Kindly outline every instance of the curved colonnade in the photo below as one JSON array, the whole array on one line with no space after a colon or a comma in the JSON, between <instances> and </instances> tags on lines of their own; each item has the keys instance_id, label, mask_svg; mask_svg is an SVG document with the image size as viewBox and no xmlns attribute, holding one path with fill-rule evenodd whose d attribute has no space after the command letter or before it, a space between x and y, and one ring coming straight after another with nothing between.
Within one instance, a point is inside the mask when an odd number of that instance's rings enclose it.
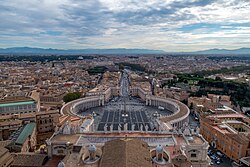
<instances>
[{"instance_id":1,"label":"curved colonnade","mask_svg":"<svg viewBox=\"0 0 250 167\"><path fill-rule=\"evenodd\" d=\"M90 97L87 97L78 102L77 102L72 105L71 112L77 114L77 112L87 110L87 109L99 106L103 106L104 105L104 101L105 101L103 96L94 96Z\"/></svg>"},{"instance_id":2,"label":"curved colonnade","mask_svg":"<svg viewBox=\"0 0 250 167\"><path fill-rule=\"evenodd\" d=\"M60 112L63 115L73 115L81 117L82 116L77 115L77 112L81 110L85 110L91 108L101 106L103 106L105 102L104 99L105 98L101 95L99 96L91 96L78 99L65 104L61 109Z\"/></svg>"},{"instance_id":3,"label":"curved colonnade","mask_svg":"<svg viewBox=\"0 0 250 167\"><path fill-rule=\"evenodd\" d=\"M137 90L138 94L137 96L139 97L149 106L154 106L156 107L161 106L169 110L173 113L169 116L164 116L160 117L158 122L162 130L169 130L175 128L180 128L182 127L189 122L189 117L188 117L190 112L189 108L184 104L176 100L167 98L159 97L154 96L140 91L144 91L142 89L138 89L140 90ZM75 100L64 105L61 110L61 114L67 114L81 117L83 117L76 114L80 111L83 111L90 108L95 107L103 106L106 102L106 98L102 95L98 95L100 96L91 96ZM113 95L111 96L117 96L117 94ZM140 97L141 94L144 97ZM136 96L135 94L133 95Z\"/></svg>"},{"instance_id":4,"label":"curved colonnade","mask_svg":"<svg viewBox=\"0 0 250 167\"><path fill-rule=\"evenodd\" d=\"M166 109L170 110L173 114L172 114L169 116L163 116L159 119L163 129L180 128L189 123L189 117L188 117L190 112L189 108L186 105L179 101L173 99L167 98L158 97L154 96L150 95L152 96L147 96L146 101L146 105L153 106L157 106L155 107L161 106L165 108Z\"/></svg>"},{"instance_id":5,"label":"curved colonnade","mask_svg":"<svg viewBox=\"0 0 250 167\"><path fill-rule=\"evenodd\" d=\"M142 100L146 101L146 105L150 106L154 106L156 107L160 106L165 108L166 109L170 110L173 114L169 116L162 116L159 120L158 122L162 130L167 130L175 128L180 128L189 123L189 115L190 111L188 107L186 105L179 101L174 99L167 98L154 96L150 93L143 90L142 88L138 87L134 87L131 92L133 96L137 96L141 98Z\"/></svg>"}]
</instances>

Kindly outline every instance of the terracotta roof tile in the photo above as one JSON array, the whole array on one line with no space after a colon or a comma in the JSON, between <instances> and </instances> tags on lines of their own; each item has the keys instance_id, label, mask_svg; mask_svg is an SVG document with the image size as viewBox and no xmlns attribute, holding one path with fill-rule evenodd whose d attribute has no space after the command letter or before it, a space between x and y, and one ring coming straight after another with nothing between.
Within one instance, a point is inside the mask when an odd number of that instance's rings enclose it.
<instances>
[{"instance_id":1,"label":"terracotta roof tile","mask_svg":"<svg viewBox=\"0 0 250 167\"><path fill-rule=\"evenodd\" d=\"M103 150L103 156L100 163L100 167L118 167L116 166L123 167L152 167L150 153L147 143L137 139L116 139L118 140L113 140L106 143L105 144Z\"/></svg>"}]
</instances>

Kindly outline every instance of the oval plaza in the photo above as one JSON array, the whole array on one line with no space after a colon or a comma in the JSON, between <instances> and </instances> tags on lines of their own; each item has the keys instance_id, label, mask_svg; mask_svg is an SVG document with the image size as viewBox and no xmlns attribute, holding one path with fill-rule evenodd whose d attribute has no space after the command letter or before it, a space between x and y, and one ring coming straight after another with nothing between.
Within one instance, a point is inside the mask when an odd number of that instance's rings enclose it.
<instances>
[{"instance_id":1,"label":"oval plaza","mask_svg":"<svg viewBox=\"0 0 250 167\"><path fill-rule=\"evenodd\" d=\"M170 131L174 128L181 128L189 123L189 108L184 104L176 100L161 97L157 97L151 94L151 92L145 90L140 87L135 87L129 86L129 81L126 76L123 76L120 87L111 87L103 91L92 93L87 94L87 97L68 103L62 108L61 113L67 113L81 117L91 116L94 120L91 130L94 131L141 131Z\"/></svg>"},{"instance_id":2,"label":"oval plaza","mask_svg":"<svg viewBox=\"0 0 250 167\"><path fill-rule=\"evenodd\" d=\"M57 166L108 167L115 167L119 166L130 167L166 167L175 166L196 167L200 166L209 167L209 159L207 155L208 144L199 133L199 128L195 129L191 129L188 125L189 121L189 108L184 104L176 100L152 95L149 83L141 82L136 82L133 76L135 74L130 74L125 70L117 79L117 85L100 85L87 93L85 97L68 103L63 106L61 110L61 114L71 117L71 122L68 121L59 128L57 128L51 138L46 141L49 157L57 156L66 156Z\"/></svg>"}]
</instances>

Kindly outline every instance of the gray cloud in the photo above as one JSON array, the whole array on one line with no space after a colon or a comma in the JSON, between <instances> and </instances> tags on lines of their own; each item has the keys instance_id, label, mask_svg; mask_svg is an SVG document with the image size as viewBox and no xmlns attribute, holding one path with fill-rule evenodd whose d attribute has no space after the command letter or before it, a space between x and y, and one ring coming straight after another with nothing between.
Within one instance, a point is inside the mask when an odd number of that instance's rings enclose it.
<instances>
[{"instance_id":1,"label":"gray cloud","mask_svg":"<svg viewBox=\"0 0 250 167\"><path fill-rule=\"evenodd\" d=\"M73 29L76 31L68 31L68 34L78 36L85 36L100 35L102 34L104 29L107 29L109 25L108 26L109 21L112 17L111 12L110 12L97 1L92 0L88 0L86 1L80 1L82 2L75 1L74 5L63 5L60 7L63 11L65 18L60 20L60 25L58 26L66 28Z\"/></svg>"},{"instance_id":2,"label":"gray cloud","mask_svg":"<svg viewBox=\"0 0 250 167\"><path fill-rule=\"evenodd\" d=\"M47 0L8 0L0 3L0 47L9 46L21 46L26 44L44 47L48 46L69 48L96 47L150 47L160 49L168 49L169 43L173 48L178 48L177 44L182 44L183 40L187 39L193 43L199 43L208 36L218 33L220 30L220 35L224 35L224 38L234 38L221 29L217 30L213 28L213 32L204 29L196 32L191 31L179 30L183 26L195 24L217 24L221 26L231 24L235 27L240 23L250 23L250 2L246 1L230 0L157 0L153 1L147 0L122 0L118 1L114 0ZM240 36L243 30L233 30L233 33ZM219 38L214 38L214 42L224 42ZM245 43L248 43L249 39L244 39ZM236 45L238 40L232 40ZM245 30L247 34L250 30ZM171 44L176 42L176 46ZM190 50L194 47L190 45ZM188 47L188 43L184 45ZM207 43L208 47L211 44Z\"/></svg>"}]
</instances>

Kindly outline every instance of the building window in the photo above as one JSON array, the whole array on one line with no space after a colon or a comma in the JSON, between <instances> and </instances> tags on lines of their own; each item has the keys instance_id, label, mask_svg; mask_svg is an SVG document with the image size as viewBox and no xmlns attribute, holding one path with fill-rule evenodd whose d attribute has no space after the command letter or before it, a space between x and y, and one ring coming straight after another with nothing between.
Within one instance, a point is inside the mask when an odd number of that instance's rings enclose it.
<instances>
[{"instance_id":1,"label":"building window","mask_svg":"<svg viewBox=\"0 0 250 167\"><path fill-rule=\"evenodd\" d=\"M196 154L191 154L191 157L194 158L196 157Z\"/></svg>"},{"instance_id":2,"label":"building window","mask_svg":"<svg viewBox=\"0 0 250 167\"><path fill-rule=\"evenodd\" d=\"M64 153L63 152L63 150L58 150L57 152L60 154Z\"/></svg>"}]
</instances>

